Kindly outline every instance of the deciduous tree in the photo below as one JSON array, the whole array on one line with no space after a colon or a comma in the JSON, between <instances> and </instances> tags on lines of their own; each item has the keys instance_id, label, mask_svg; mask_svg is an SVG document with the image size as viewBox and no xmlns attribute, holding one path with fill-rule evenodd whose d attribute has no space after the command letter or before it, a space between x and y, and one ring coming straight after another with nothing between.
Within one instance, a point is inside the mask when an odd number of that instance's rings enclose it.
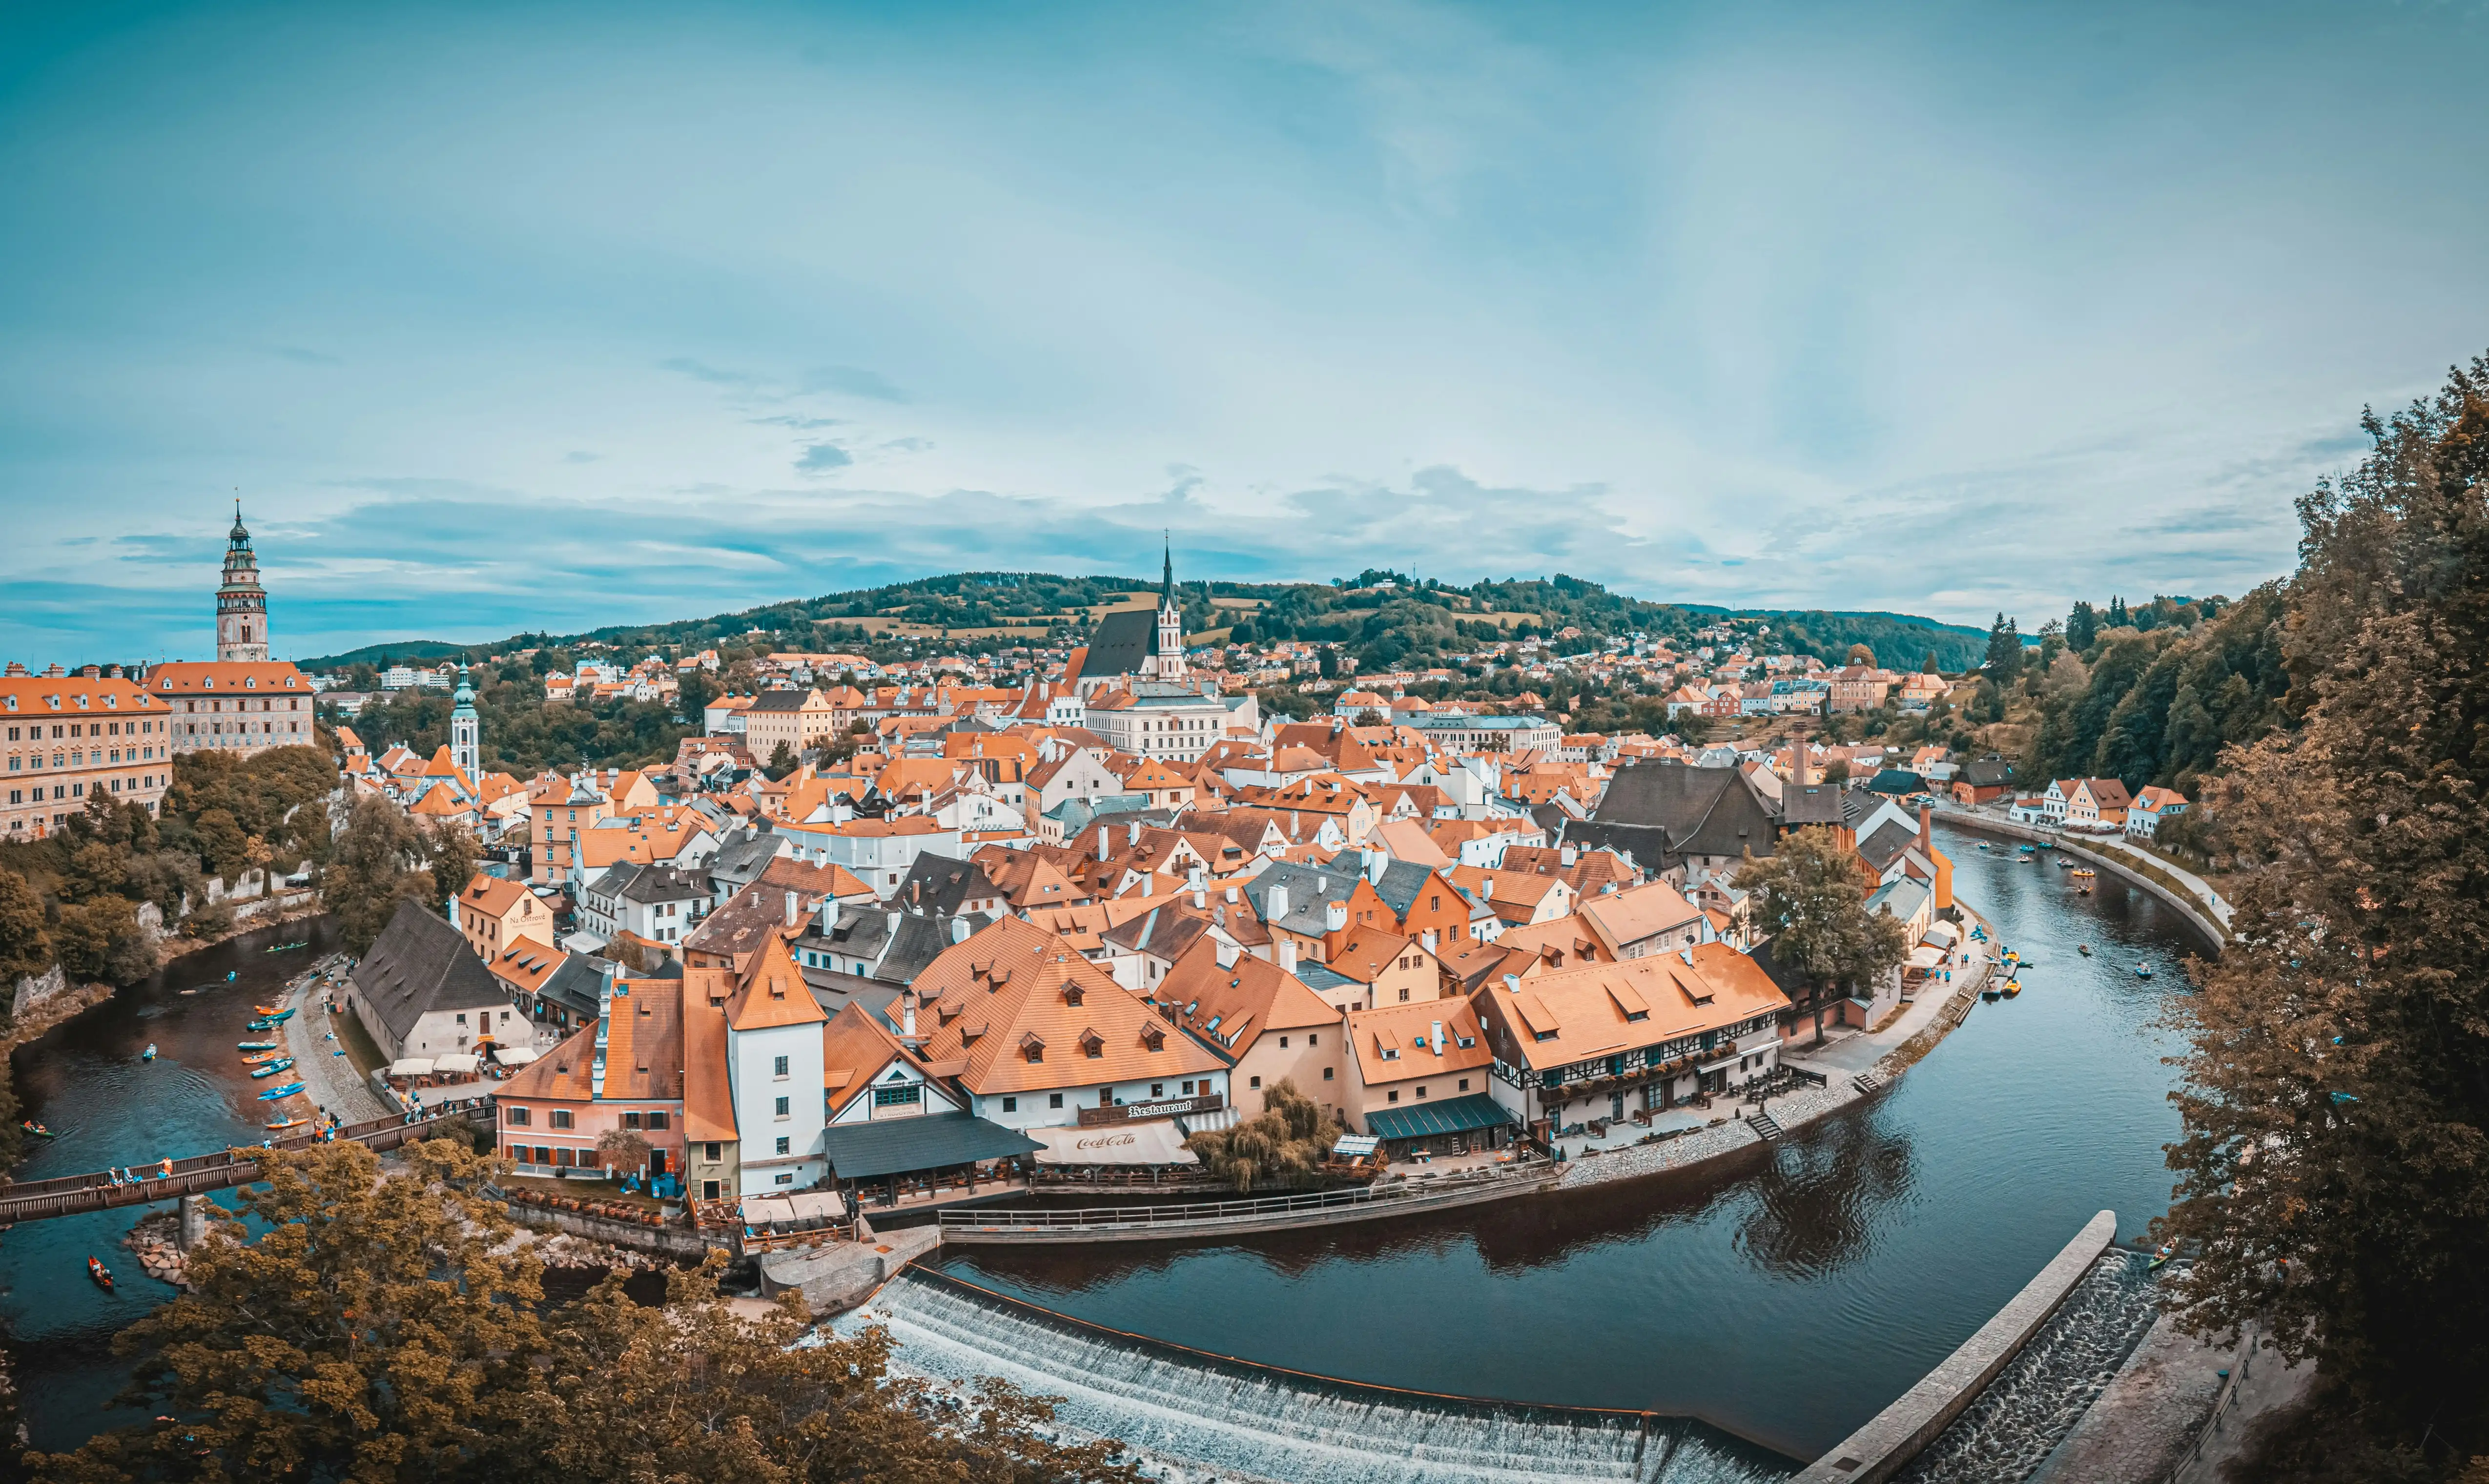
<instances>
[{"instance_id":1,"label":"deciduous tree","mask_svg":"<svg viewBox=\"0 0 2489 1484\"><path fill-rule=\"evenodd\" d=\"M1893 917L1867 909L1866 878L1858 855L1828 829L1817 827L1795 831L1776 842L1773 856L1758 860L1749 855L1735 881L1740 889L1753 893L1753 921L1770 939L1775 961L1808 980L1814 990L1803 1010L1813 1011L1817 1042L1823 1040L1823 1016L1832 1000L1846 988L1869 985L1899 967L1907 952L1906 933Z\"/></svg>"}]
</instances>

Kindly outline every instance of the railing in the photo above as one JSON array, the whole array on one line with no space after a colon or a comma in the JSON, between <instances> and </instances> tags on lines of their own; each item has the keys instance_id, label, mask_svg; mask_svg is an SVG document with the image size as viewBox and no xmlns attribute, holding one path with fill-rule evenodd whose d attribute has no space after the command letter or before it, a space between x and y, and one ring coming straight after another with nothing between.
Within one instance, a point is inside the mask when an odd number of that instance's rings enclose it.
<instances>
[{"instance_id":1,"label":"railing","mask_svg":"<svg viewBox=\"0 0 2489 1484\"><path fill-rule=\"evenodd\" d=\"M2164 1478L2163 1484L2175 1484L2199 1458L2212 1439L2221 1431L2224 1418L2236 1404L2241 1387L2250 1372L2259 1342L2255 1327L2251 1325L2244 1327L2238 1360L2231 1370L2210 1414L2184 1454Z\"/></svg>"},{"instance_id":2,"label":"railing","mask_svg":"<svg viewBox=\"0 0 2489 1484\"><path fill-rule=\"evenodd\" d=\"M995 1230L1064 1231L1173 1227L1323 1213L1398 1202L1439 1194L1449 1188L1544 1178L1552 1169L1539 1161L1506 1166L1492 1166L1347 1189L1229 1201L1054 1211L1035 1210L975 1210L939 1213L936 1222L945 1230Z\"/></svg>"}]
</instances>

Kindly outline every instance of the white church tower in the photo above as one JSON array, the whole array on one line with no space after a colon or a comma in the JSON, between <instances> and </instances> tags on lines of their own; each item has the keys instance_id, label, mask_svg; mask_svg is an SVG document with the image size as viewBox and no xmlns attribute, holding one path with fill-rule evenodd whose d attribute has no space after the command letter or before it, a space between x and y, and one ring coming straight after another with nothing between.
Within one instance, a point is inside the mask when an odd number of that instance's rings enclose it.
<instances>
[{"instance_id":1,"label":"white church tower","mask_svg":"<svg viewBox=\"0 0 2489 1484\"><path fill-rule=\"evenodd\" d=\"M270 660L267 595L260 582L255 555L238 502L223 567L223 580L216 595L218 662L261 663Z\"/></svg>"},{"instance_id":2,"label":"white church tower","mask_svg":"<svg viewBox=\"0 0 2489 1484\"><path fill-rule=\"evenodd\" d=\"M463 772L471 785L480 781L480 724L467 667L461 664L449 730L450 762Z\"/></svg>"},{"instance_id":3,"label":"white church tower","mask_svg":"<svg viewBox=\"0 0 2489 1484\"><path fill-rule=\"evenodd\" d=\"M1155 679L1165 681L1181 680L1187 671L1183 643L1183 622L1181 610L1172 585L1171 545L1165 549L1161 602L1158 616L1157 652L1150 670Z\"/></svg>"}]
</instances>

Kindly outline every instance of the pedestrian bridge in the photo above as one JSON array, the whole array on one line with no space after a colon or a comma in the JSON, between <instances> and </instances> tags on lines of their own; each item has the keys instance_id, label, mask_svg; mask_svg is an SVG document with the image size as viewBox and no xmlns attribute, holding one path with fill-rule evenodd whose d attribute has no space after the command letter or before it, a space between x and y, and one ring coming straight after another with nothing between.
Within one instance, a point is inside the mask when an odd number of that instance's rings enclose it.
<instances>
[{"instance_id":1,"label":"pedestrian bridge","mask_svg":"<svg viewBox=\"0 0 2489 1484\"><path fill-rule=\"evenodd\" d=\"M169 1177L161 1173L161 1164L137 1166L142 1179L115 1184L109 1170L0 1185L0 1222L16 1223L145 1204L255 1183L257 1168L245 1147L175 1160ZM448 1121L465 1118L490 1131L494 1118L491 1099L475 1099L432 1110L411 1122L400 1115L343 1126L337 1136L381 1151L395 1148ZM318 1140L304 1131L272 1141L275 1149L306 1149Z\"/></svg>"}]
</instances>

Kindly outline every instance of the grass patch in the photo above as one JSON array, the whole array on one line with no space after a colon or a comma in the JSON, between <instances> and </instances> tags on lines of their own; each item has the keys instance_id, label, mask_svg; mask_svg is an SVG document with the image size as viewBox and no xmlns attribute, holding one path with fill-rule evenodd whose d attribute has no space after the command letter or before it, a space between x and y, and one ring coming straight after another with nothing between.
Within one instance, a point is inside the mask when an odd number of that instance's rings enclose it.
<instances>
[{"instance_id":1,"label":"grass patch","mask_svg":"<svg viewBox=\"0 0 2489 1484\"><path fill-rule=\"evenodd\" d=\"M505 1190L516 1191L524 1190L534 1194L611 1202L639 1207L654 1212L660 1210L661 1202L644 1194L622 1191L618 1184L610 1180L577 1178L565 1179L506 1175L494 1182Z\"/></svg>"},{"instance_id":2,"label":"grass patch","mask_svg":"<svg viewBox=\"0 0 2489 1484\"><path fill-rule=\"evenodd\" d=\"M330 1028L336 1033L338 1046L343 1049L358 1079L367 1083L371 1072L387 1065L356 1015L345 1011L341 1006L339 1013L329 1016Z\"/></svg>"}]
</instances>

